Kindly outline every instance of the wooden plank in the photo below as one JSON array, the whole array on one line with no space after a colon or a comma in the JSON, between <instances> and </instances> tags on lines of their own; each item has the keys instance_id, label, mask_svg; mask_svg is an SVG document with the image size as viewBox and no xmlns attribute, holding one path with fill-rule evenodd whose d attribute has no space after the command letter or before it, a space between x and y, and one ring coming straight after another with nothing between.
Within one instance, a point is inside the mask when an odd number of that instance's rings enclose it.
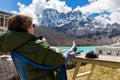
<instances>
[{"instance_id":1,"label":"wooden plank","mask_svg":"<svg viewBox=\"0 0 120 80\"><path fill-rule=\"evenodd\" d=\"M72 80L76 80L75 79L77 76L79 69L79 68L81 64L81 62L77 61L76 63L76 67L75 67L73 75Z\"/></svg>"},{"instance_id":2,"label":"wooden plank","mask_svg":"<svg viewBox=\"0 0 120 80\"><path fill-rule=\"evenodd\" d=\"M90 74L90 71L88 71L86 72L77 74L77 78L78 77L84 76Z\"/></svg>"},{"instance_id":3,"label":"wooden plank","mask_svg":"<svg viewBox=\"0 0 120 80\"><path fill-rule=\"evenodd\" d=\"M90 80L91 75L92 76L95 66L95 64L92 64L91 69L90 73L91 72L89 75L87 80Z\"/></svg>"}]
</instances>

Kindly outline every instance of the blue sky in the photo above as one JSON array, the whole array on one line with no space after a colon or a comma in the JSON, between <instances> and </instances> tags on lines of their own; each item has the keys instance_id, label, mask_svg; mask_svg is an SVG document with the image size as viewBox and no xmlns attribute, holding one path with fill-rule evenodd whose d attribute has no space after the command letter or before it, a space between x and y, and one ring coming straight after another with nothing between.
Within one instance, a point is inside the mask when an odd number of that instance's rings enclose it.
<instances>
[{"instance_id":1,"label":"blue sky","mask_svg":"<svg viewBox=\"0 0 120 80\"><path fill-rule=\"evenodd\" d=\"M0 0L0 8L1 8L0 10L4 9L3 10L13 11L11 10L18 10L16 11L20 10L17 8L19 8L17 4L19 2L23 3L22 4L28 5L33 1L31 0Z\"/></svg>"},{"instance_id":2,"label":"blue sky","mask_svg":"<svg viewBox=\"0 0 120 80\"><path fill-rule=\"evenodd\" d=\"M120 23L120 5L119 0L0 0L0 11L4 11L8 12L17 13L27 14L31 16L35 19L36 19L36 15L40 15L43 10L47 8L53 8L59 11L60 12L62 12L66 13L70 11L74 11L79 10L85 15L91 16L91 15L96 19L103 22L104 23L111 23L111 24L115 22Z\"/></svg>"},{"instance_id":3,"label":"blue sky","mask_svg":"<svg viewBox=\"0 0 120 80\"><path fill-rule=\"evenodd\" d=\"M0 0L0 8L6 10L11 10L9 11L14 10L20 11L19 10L18 8L19 8L17 4L19 2L23 4L28 5L32 3L32 0ZM85 6L83 5L88 4L88 0L59 0L61 1L65 1L68 6L71 7L72 7L72 9L76 8L78 6ZM48 1L49 0L47 0L47 1ZM5 3L5 4L4 5L4 3Z\"/></svg>"},{"instance_id":4,"label":"blue sky","mask_svg":"<svg viewBox=\"0 0 120 80\"><path fill-rule=\"evenodd\" d=\"M62 0L60 1L65 1L67 5L73 8L73 9L77 7L77 6L81 6L81 7L89 3L88 0Z\"/></svg>"}]
</instances>

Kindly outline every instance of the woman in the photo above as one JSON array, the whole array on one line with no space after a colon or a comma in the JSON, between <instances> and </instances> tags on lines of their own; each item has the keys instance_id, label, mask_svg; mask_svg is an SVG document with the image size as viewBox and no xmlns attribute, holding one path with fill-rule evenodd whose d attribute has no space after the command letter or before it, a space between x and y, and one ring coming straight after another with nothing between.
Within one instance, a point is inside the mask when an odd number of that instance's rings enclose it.
<instances>
[{"instance_id":1,"label":"woman","mask_svg":"<svg viewBox=\"0 0 120 80\"><path fill-rule=\"evenodd\" d=\"M34 35L34 25L32 23L32 18L28 16L24 15L16 14L18 15L13 15L13 16L9 18L8 23L8 31L0 35L0 52L4 52L4 53L12 51L15 51L19 53L25 57L39 64L51 66L59 66L63 64L66 60L65 61L65 56L58 50L49 46L48 43L46 43L38 37ZM27 65L27 72L29 80L59 80L59 69L49 70L44 70L36 69L36 68L29 65Z\"/></svg>"}]
</instances>

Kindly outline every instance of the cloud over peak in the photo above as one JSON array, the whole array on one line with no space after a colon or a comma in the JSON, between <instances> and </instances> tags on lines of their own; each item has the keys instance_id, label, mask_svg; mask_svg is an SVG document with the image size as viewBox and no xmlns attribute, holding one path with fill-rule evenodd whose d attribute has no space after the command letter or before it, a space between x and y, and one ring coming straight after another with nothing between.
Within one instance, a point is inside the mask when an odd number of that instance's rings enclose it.
<instances>
[{"instance_id":1,"label":"cloud over peak","mask_svg":"<svg viewBox=\"0 0 120 80\"><path fill-rule=\"evenodd\" d=\"M117 18L120 17L120 5L119 0L88 0L89 2L90 3L82 7L78 6L73 10L80 10L83 14L89 15L97 13L100 15L95 17L97 20L103 21L101 22L105 23L109 23L107 22L112 23L116 22L120 23L120 19ZM52 8L58 10L58 12L62 12L66 13L70 11L72 11L72 8L67 5L65 1L55 0L33 0L32 3L27 6L23 4L22 5L19 1L18 5L19 7L19 12L23 14L26 14L32 16L34 18L34 22L37 22L37 18L39 15L39 17L41 16L41 12L47 8ZM108 13L110 14L106 14L106 12Z\"/></svg>"},{"instance_id":2,"label":"cloud over peak","mask_svg":"<svg viewBox=\"0 0 120 80\"><path fill-rule=\"evenodd\" d=\"M58 10L58 12L62 12L66 13L72 10L71 8L66 5L65 1L53 0L45 1L47 0L33 0L31 4L27 6L19 2L18 3L19 9L19 13L24 14L31 16L33 17L31 18L35 19L33 21L37 24L36 22L38 22L37 19L37 17L40 17L42 12L44 11L42 10L45 10L47 8L52 8Z\"/></svg>"},{"instance_id":3,"label":"cloud over peak","mask_svg":"<svg viewBox=\"0 0 120 80\"><path fill-rule=\"evenodd\" d=\"M103 21L103 18L105 22L109 22L112 23L116 22L120 23L120 20L115 18L118 18L120 15L120 5L119 0L89 0L90 4L86 5L82 7L79 7L79 6L74 10L79 10L83 12L83 14L92 15L90 14L98 13L101 15L99 16L98 16L95 18L101 21ZM107 17L102 17L102 15L106 15L111 19L105 18ZM109 12L111 14L106 14L105 12Z\"/></svg>"}]
</instances>

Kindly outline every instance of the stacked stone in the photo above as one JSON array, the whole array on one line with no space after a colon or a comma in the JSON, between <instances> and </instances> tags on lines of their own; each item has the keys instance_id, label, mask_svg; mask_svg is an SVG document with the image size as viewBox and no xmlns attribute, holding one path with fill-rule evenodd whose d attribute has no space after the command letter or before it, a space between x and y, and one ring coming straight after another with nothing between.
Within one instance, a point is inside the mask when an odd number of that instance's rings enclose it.
<instances>
[{"instance_id":1,"label":"stacked stone","mask_svg":"<svg viewBox=\"0 0 120 80\"><path fill-rule=\"evenodd\" d=\"M8 55L4 55L0 56L0 80L7 80L12 78L18 75L17 74L17 73L15 69L14 65L10 56Z\"/></svg>"}]
</instances>

